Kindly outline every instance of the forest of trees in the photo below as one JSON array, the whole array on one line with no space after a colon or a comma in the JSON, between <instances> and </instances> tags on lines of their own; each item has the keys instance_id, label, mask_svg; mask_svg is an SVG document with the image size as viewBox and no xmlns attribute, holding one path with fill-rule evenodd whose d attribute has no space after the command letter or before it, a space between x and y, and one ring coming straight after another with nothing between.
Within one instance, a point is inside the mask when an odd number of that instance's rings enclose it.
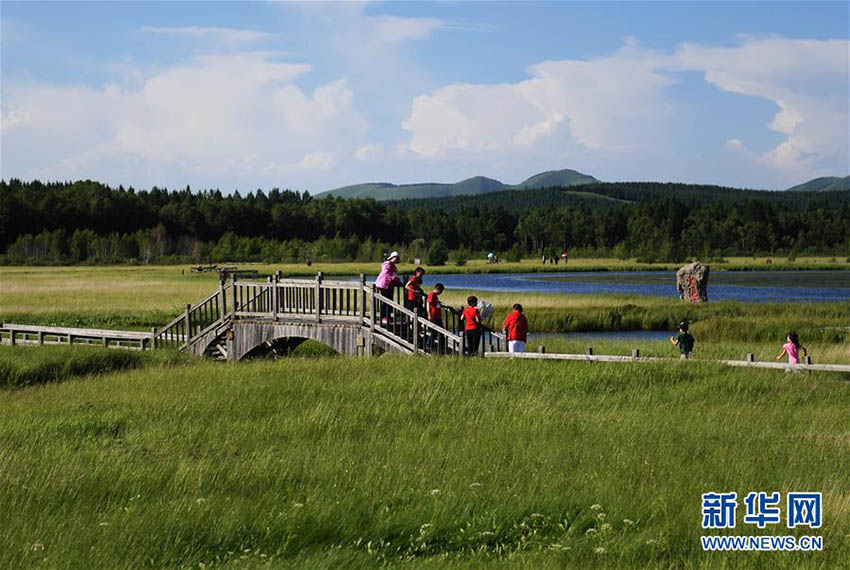
<instances>
[{"instance_id":1,"label":"forest of trees","mask_svg":"<svg viewBox=\"0 0 850 570\"><path fill-rule=\"evenodd\" d=\"M13 264L116 263L199 263L233 261L300 262L308 259L377 261L383 252L398 247L413 256L425 258L430 247L441 245L464 256L492 250L507 259L554 252L564 247L589 255L667 261L737 255L850 255L850 192L810 193L761 192L706 186L648 183L602 183L574 188L510 191L477 196L384 202L367 199L313 198L309 194L277 189L224 195L217 190L209 191L115 188L93 181L43 183L0 180L0 262Z\"/></svg>"}]
</instances>

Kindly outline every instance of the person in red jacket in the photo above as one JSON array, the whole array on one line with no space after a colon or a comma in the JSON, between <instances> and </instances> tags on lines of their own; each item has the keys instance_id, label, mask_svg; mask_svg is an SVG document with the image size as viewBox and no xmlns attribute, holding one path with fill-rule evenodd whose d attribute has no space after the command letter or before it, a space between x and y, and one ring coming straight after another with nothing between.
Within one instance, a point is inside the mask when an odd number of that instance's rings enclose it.
<instances>
[{"instance_id":1,"label":"person in red jacket","mask_svg":"<svg viewBox=\"0 0 850 570\"><path fill-rule=\"evenodd\" d=\"M528 322L526 317L523 313L523 307L519 304L513 304L513 310L506 318L503 326L503 330L508 344L508 352L513 353L524 353L526 347L528 328Z\"/></svg>"},{"instance_id":2,"label":"person in red jacket","mask_svg":"<svg viewBox=\"0 0 850 570\"><path fill-rule=\"evenodd\" d=\"M429 321L442 328L443 327L442 312L442 305L439 296L444 290L444 285L441 283L437 283L432 291L427 295L426 304L426 311ZM433 330L429 330L426 343L426 351L430 353L434 353L436 344L436 351L440 354L445 353L445 339L441 334L437 339L437 335Z\"/></svg>"},{"instance_id":3,"label":"person in red jacket","mask_svg":"<svg viewBox=\"0 0 850 570\"><path fill-rule=\"evenodd\" d=\"M477 354L482 333L481 324L481 316L477 308L478 300L476 296L470 296L467 300L468 306L464 308L461 315L461 319L464 325L464 355L469 356Z\"/></svg>"},{"instance_id":4,"label":"person in red jacket","mask_svg":"<svg viewBox=\"0 0 850 570\"><path fill-rule=\"evenodd\" d=\"M422 282L425 271L422 267L417 267L412 276L405 285L405 290L404 307L422 316L424 315L424 309L423 305L424 295L422 288Z\"/></svg>"}]
</instances>

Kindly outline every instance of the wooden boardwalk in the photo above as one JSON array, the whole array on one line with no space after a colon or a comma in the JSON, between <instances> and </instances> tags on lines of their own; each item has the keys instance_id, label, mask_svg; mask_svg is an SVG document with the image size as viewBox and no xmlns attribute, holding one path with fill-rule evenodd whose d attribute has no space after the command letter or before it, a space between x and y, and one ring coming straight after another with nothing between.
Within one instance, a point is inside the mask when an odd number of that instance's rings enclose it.
<instances>
[{"instance_id":1,"label":"wooden boardwalk","mask_svg":"<svg viewBox=\"0 0 850 570\"><path fill-rule=\"evenodd\" d=\"M456 312L448 307L443 309L443 326L437 326L423 316L405 308L398 299L388 299L377 293L373 285L367 285L363 275L356 281L325 280L320 272L315 279L284 279L279 273L263 281L242 281L235 275L199 303L186 305L184 310L165 326L146 332L58 327L6 323L0 326L0 343L16 345L81 344L140 350L170 348L222 360L237 361L247 356L271 352L284 355L308 338L322 343L342 354L357 356L370 356L386 352L405 354L437 354L458 356L464 354L464 342ZM485 328L477 354L484 357L631 363L674 360L641 356L636 348L630 356L585 354L507 353L504 335ZM750 354L747 360L728 360L718 361L731 366L840 372L850 373L850 365L804 363L794 366L776 362L755 362Z\"/></svg>"}]
</instances>

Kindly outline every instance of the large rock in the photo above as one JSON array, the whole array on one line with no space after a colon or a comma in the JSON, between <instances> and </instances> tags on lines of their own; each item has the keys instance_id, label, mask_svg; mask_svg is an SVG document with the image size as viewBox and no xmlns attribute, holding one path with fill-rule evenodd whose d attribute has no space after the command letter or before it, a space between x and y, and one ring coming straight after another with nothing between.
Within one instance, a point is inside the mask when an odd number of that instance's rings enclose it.
<instances>
[{"instance_id":1,"label":"large rock","mask_svg":"<svg viewBox=\"0 0 850 570\"><path fill-rule=\"evenodd\" d=\"M681 298L689 302L695 303L702 302L708 302L707 288L708 284L710 267L698 261L680 267L676 274L676 286Z\"/></svg>"}]
</instances>

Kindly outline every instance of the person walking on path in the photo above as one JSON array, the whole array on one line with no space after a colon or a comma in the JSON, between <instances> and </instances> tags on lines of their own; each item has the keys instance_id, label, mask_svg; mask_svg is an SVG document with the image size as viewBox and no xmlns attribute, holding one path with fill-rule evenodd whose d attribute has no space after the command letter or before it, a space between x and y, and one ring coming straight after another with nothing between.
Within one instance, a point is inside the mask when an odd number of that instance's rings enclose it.
<instances>
[{"instance_id":1,"label":"person walking on path","mask_svg":"<svg viewBox=\"0 0 850 570\"><path fill-rule=\"evenodd\" d=\"M679 325L679 333L677 337L670 336L670 342L674 345L679 347L681 359L686 360L691 359L695 342L694 337L688 332L689 326L687 321L682 321Z\"/></svg>"},{"instance_id":2,"label":"person walking on path","mask_svg":"<svg viewBox=\"0 0 850 570\"><path fill-rule=\"evenodd\" d=\"M517 303L513 305L513 311L507 315L503 326L503 330L507 340L509 353L524 353L527 341L528 325L527 317L523 314L523 309L522 305Z\"/></svg>"},{"instance_id":3,"label":"person walking on path","mask_svg":"<svg viewBox=\"0 0 850 570\"><path fill-rule=\"evenodd\" d=\"M467 356L472 356L476 354L478 350L482 332L481 326L481 316L477 308L478 300L474 295L467 298L467 306L463 310L461 316L464 326L464 354Z\"/></svg>"},{"instance_id":4,"label":"person walking on path","mask_svg":"<svg viewBox=\"0 0 850 570\"><path fill-rule=\"evenodd\" d=\"M379 294L392 301L394 287L402 284L398 275L397 264L400 260L400 254L396 251L392 251L383 263L379 274L375 282L376 289L378 290ZM381 306L381 324L385 327L388 323L389 308L383 304Z\"/></svg>"},{"instance_id":5,"label":"person walking on path","mask_svg":"<svg viewBox=\"0 0 850 570\"><path fill-rule=\"evenodd\" d=\"M802 350L804 357L808 354L807 348L800 344L799 337L796 332L790 332L787 336L786 342L782 347L780 353L777 355L776 360L780 360L786 354L788 358L788 363L794 365L800 363L800 351Z\"/></svg>"},{"instance_id":6,"label":"person walking on path","mask_svg":"<svg viewBox=\"0 0 850 570\"><path fill-rule=\"evenodd\" d=\"M439 296L444 292L444 285L441 283L437 283L432 291L428 295L426 301L426 309L428 320L437 326L443 328L442 311L442 305ZM435 337L437 346L436 349L437 353L442 354L445 352L445 347L444 336L436 334L433 330L429 330L427 340L426 351L430 353L434 353Z\"/></svg>"}]
</instances>

